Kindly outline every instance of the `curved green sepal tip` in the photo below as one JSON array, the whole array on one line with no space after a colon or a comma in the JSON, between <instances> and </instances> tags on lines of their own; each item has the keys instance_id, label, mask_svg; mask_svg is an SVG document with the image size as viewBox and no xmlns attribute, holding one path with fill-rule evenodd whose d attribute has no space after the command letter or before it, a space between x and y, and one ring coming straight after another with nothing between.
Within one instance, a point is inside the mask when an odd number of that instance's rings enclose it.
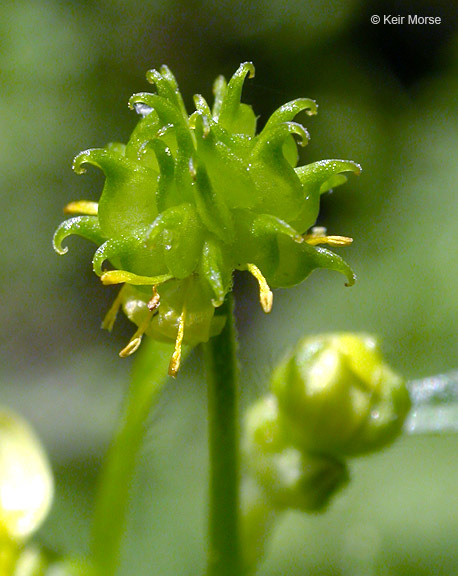
<instances>
[{"instance_id":1,"label":"curved green sepal tip","mask_svg":"<svg viewBox=\"0 0 458 576\"><path fill-rule=\"evenodd\" d=\"M292 121L301 111L305 111L307 115L316 115L318 107L314 100L306 98L300 98L283 105L272 114L266 124L263 130L270 130L275 125L286 122Z\"/></svg>"},{"instance_id":2,"label":"curved green sepal tip","mask_svg":"<svg viewBox=\"0 0 458 576\"><path fill-rule=\"evenodd\" d=\"M218 117L218 122L222 127L231 132L238 133L247 133L252 136L253 120L254 114L249 106L241 104L241 95L244 82L246 77L253 78L255 74L255 70L254 65L250 62L244 62L235 73L225 88L221 102Z\"/></svg>"},{"instance_id":3,"label":"curved green sepal tip","mask_svg":"<svg viewBox=\"0 0 458 576\"><path fill-rule=\"evenodd\" d=\"M310 228L315 222L319 212L320 195L333 188L345 183L347 179L344 173L348 172L352 172L357 175L361 173L361 166L355 162L344 160L323 160L311 164L302 166L295 168L295 172L301 182L304 195L304 200L302 204L301 209L295 219L290 223L303 233Z\"/></svg>"},{"instance_id":4,"label":"curved green sepal tip","mask_svg":"<svg viewBox=\"0 0 458 576\"><path fill-rule=\"evenodd\" d=\"M97 244L99 244L105 240L101 232L97 216L79 216L67 220L61 223L54 234L53 241L53 245L54 249L57 253L62 255L68 253L68 248L62 246L62 242L70 235L76 235L87 239Z\"/></svg>"},{"instance_id":5,"label":"curved green sepal tip","mask_svg":"<svg viewBox=\"0 0 458 576\"><path fill-rule=\"evenodd\" d=\"M336 175L340 175L344 172L352 172L358 176L361 171L361 166L353 161L341 160L336 160L324 160L296 168L295 171L307 191L318 188L319 192L323 193L329 190L334 186L344 183L346 179L340 179L340 181L332 180Z\"/></svg>"}]
</instances>

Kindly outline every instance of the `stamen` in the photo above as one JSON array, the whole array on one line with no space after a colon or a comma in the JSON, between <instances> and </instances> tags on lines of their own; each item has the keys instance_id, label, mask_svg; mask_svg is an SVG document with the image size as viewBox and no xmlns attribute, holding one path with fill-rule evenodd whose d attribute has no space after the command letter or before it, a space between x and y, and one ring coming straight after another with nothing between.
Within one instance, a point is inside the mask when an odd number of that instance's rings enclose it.
<instances>
[{"instance_id":1,"label":"stamen","mask_svg":"<svg viewBox=\"0 0 458 576\"><path fill-rule=\"evenodd\" d=\"M69 214L98 215L98 203L96 202L83 200L71 202L64 207L64 213Z\"/></svg>"},{"instance_id":2,"label":"stamen","mask_svg":"<svg viewBox=\"0 0 458 576\"><path fill-rule=\"evenodd\" d=\"M139 327L130 340L126 347L119 352L119 356L123 358L129 356L135 352L139 347L141 343L144 332L147 330L151 321L152 317L149 313L144 321Z\"/></svg>"},{"instance_id":3,"label":"stamen","mask_svg":"<svg viewBox=\"0 0 458 576\"><path fill-rule=\"evenodd\" d=\"M103 273L100 278L104 285L109 285L122 283L126 283L134 285L155 285L160 284L172 278L173 276L169 274L165 274L152 277L141 276L122 270L112 270Z\"/></svg>"},{"instance_id":4,"label":"stamen","mask_svg":"<svg viewBox=\"0 0 458 576\"><path fill-rule=\"evenodd\" d=\"M182 346L184 335L185 318L186 314L185 308L183 306L183 310L179 318L178 329L177 335L175 343L175 348L170 361L169 365L168 374L173 377L177 377L176 376L180 367L181 360Z\"/></svg>"},{"instance_id":5,"label":"stamen","mask_svg":"<svg viewBox=\"0 0 458 576\"><path fill-rule=\"evenodd\" d=\"M154 312L159 307L160 303L160 296L158 292L157 291L157 286L153 285L152 289L152 293L153 293L152 297L147 304L148 309L152 312Z\"/></svg>"},{"instance_id":6,"label":"stamen","mask_svg":"<svg viewBox=\"0 0 458 576\"><path fill-rule=\"evenodd\" d=\"M255 277L258 282L259 286L259 293L260 301L262 308L265 313L270 313L272 308L273 302L273 294L266 280L259 269L253 264L247 264L247 268L250 273Z\"/></svg>"},{"instance_id":7,"label":"stamen","mask_svg":"<svg viewBox=\"0 0 458 576\"><path fill-rule=\"evenodd\" d=\"M330 235L332 236L326 236L326 228L322 227L315 227L311 229L311 234L305 235L304 239L307 243L311 245L326 244L332 246L345 246L351 244L353 241L353 239L349 237Z\"/></svg>"},{"instance_id":8,"label":"stamen","mask_svg":"<svg viewBox=\"0 0 458 576\"><path fill-rule=\"evenodd\" d=\"M119 292L112 305L108 311L102 323L102 328L107 330L111 332L115 322L118 313L122 303L122 298L123 292L125 287L123 286Z\"/></svg>"}]
</instances>

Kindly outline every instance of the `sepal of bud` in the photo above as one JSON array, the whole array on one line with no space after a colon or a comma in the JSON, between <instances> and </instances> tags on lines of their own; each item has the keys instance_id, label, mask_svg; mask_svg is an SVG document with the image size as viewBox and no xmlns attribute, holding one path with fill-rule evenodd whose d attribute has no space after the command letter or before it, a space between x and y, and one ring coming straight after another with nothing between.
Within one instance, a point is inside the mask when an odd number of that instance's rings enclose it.
<instances>
[{"instance_id":1,"label":"sepal of bud","mask_svg":"<svg viewBox=\"0 0 458 576\"><path fill-rule=\"evenodd\" d=\"M253 406L247 414L245 444L246 461L273 506L278 509L291 508L309 512L315 512L323 510L337 490L344 486L348 480L348 472L345 464L333 457L310 454L297 448L289 442L288 431L283 424L276 399L269 394Z\"/></svg>"},{"instance_id":2,"label":"sepal of bud","mask_svg":"<svg viewBox=\"0 0 458 576\"><path fill-rule=\"evenodd\" d=\"M373 337L365 335L343 334L332 334L303 339L274 372L271 381L272 389L278 400L280 417L294 444L302 449L312 453L332 455L339 458L358 455L380 449L391 442L399 435L410 407L410 400L403 379L384 362Z\"/></svg>"}]
</instances>

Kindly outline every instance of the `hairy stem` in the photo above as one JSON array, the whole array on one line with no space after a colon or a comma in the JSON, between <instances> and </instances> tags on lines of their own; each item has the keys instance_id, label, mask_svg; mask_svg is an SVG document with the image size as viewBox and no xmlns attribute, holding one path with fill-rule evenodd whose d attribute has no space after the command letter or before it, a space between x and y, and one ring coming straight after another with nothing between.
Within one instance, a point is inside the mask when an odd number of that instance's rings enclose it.
<instances>
[{"instance_id":1,"label":"hairy stem","mask_svg":"<svg viewBox=\"0 0 458 576\"><path fill-rule=\"evenodd\" d=\"M239 433L238 410L238 369L236 355L236 335L234 321L232 296L228 295L220 310L227 318L225 326L221 334L211 339L205 346L205 358L208 388L208 425L210 466L209 489L209 543L207 561L207 576L239 576L242 572L242 565L239 529Z\"/></svg>"},{"instance_id":2,"label":"hairy stem","mask_svg":"<svg viewBox=\"0 0 458 576\"><path fill-rule=\"evenodd\" d=\"M124 534L130 496L130 489L135 470L138 454L146 428L147 418L165 384L168 365L173 347L147 339L142 348L134 366L130 388L119 424L105 461L102 471L95 506L91 537L91 556L99 576L115 576L118 567L122 540Z\"/></svg>"}]
</instances>

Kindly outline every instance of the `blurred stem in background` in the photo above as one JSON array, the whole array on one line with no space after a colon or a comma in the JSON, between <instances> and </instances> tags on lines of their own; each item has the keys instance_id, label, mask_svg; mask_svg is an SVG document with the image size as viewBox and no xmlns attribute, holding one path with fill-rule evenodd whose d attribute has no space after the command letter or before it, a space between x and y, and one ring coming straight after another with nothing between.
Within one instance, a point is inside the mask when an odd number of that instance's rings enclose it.
<instances>
[{"instance_id":1,"label":"blurred stem in background","mask_svg":"<svg viewBox=\"0 0 458 576\"><path fill-rule=\"evenodd\" d=\"M152 408L158 400L160 394L167 380L166 375L173 346L148 339L146 340L135 364L129 389L122 414L111 446L106 457L106 461L99 480L99 489L96 501L92 528L91 555L99 574L103 576L113 576L116 572L119 564L121 543L125 532L131 486L137 461L137 457L147 428L146 423Z\"/></svg>"},{"instance_id":2,"label":"blurred stem in background","mask_svg":"<svg viewBox=\"0 0 458 576\"><path fill-rule=\"evenodd\" d=\"M239 534L239 439L236 343L232 298L230 294L219 312L227 317L224 330L219 336L212 338L205 348L208 379L208 409L210 464L210 488L208 576L233 576L241 573L242 567ZM94 565L101 576L114 576L119 565L121 545L125 531L132 484L139 450L146 431L146 421L164 386L172 348L170 344L163 344L149 339L144 345L135 366L124 409L100 478L98 495L96 500L92 530L91 553Z\"/></svg>"},{"instance_id":3,"label":"blurred stem in background","mask_svg":"<svg viewBox=\"0 0 458 576\"><path fill-rule=\"evenodd\" d=\"M448 373L411 381L408 386L412 402L412 409L404 427L405 433L411 434L458 433L458 371L453 371Z\"/></svg>"}]
</instances>

